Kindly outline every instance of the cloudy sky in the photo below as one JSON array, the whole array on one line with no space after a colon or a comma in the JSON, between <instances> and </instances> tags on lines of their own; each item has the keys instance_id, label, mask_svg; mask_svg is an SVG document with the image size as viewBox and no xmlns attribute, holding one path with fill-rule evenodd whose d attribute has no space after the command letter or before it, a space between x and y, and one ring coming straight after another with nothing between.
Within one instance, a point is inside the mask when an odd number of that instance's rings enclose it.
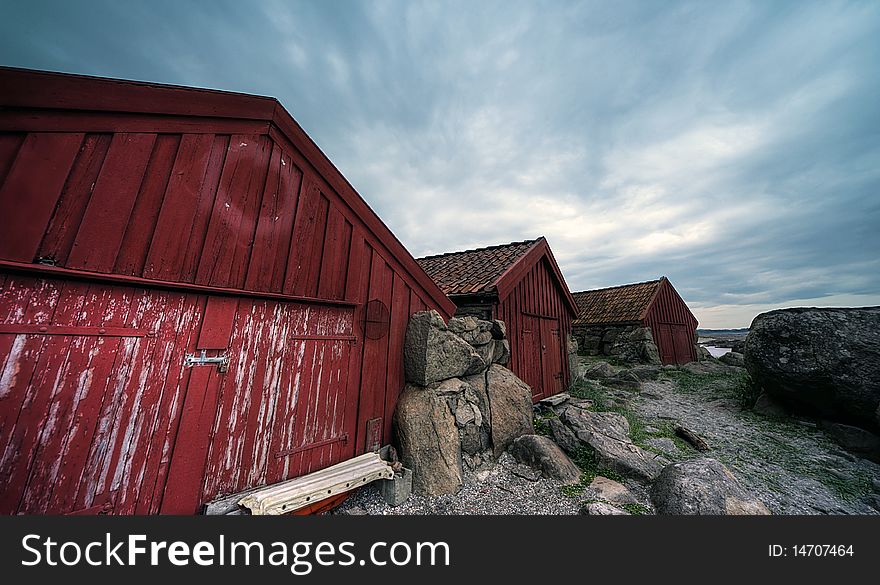
<instances>
[{"instance_id":1,"label":"cloudy sky","mask_svg":"<svg viewBox=\"0 0 880 585\"><path fill-rule=\"evenodd\" d=\"M58 2L0 0L0 64L258 93L278 97L415 256L546 235L573 291L668 276L706 327L746 327L757 312L788 305L880 305L880 2L532 2L238 1Z\"/></svg>"}]
</instances>

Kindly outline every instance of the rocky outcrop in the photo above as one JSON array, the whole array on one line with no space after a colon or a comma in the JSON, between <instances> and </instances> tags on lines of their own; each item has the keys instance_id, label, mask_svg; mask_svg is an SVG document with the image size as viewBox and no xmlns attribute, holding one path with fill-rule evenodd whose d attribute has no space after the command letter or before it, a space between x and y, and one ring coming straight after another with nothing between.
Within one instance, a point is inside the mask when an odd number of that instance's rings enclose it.
<instances>
[{"instance_id":1,"label":"rocky outcrop","mask_svg":"<svg viewBox=\"0 0 880 585\"><path fill-rule=\"evenodd\" d=\"M849 425L839 423L825 422L823 428L839 445L852 452L859 454L876 462L880 462L880 436L861 428Z\"/></svg>"},{"instance_id":2,"label":"rocky outcrop","mask_svg":"<svg viewBox=\"0 0 880 585\"><path fill-rule=\"evenodd\" d=\"M723 355L719 359L718 357L719 361L727 365L737 367L745 367L744 359L744 355L740 353L731 351Z\"/></svg>"},{"instance_id":3,"label":"rocky outcrop","mask_svg":"<svg viewBox=\"0 0 880 585\"><path fill-rule=\"evenodd\" d=\"M394 417L394 423L402 464L413 471L413 492L419 494L437 495L457 492L462 483L461 444L455 417L449 408L445 390L428 389L408 384L400 395Z\"/></svg>"},{"instance_id":4,"label":"rocky outcrop","mask_svg":"<svg viewBox=\"0 0 880 585\"><path fill-rule=\"evenodd\" d=\"M584 368L583 377L589 379L600 379L609 378L615 375L615 370L611 365L604 361L599 361Z\"/></svg>"},{"instance_id":5,"label":"rocky outcrop","mask_svg":"<svg viewBox=\"0 0 880 585\"><path fill-rule=\"evenodd\" d=\"M623 476L650 483L660 472L661 465L655 461L654 456L632 443L629 437L629 424L625 417L619 414L610 412L595 412L570 406L560 412L560 418L583 444L595 452L600 466L610 469Z\"/></svg>"},{"instance_id":6,"label":"rocky outcrop","mask_svg":"<svg viewBox=\"0 0 880 585\"><path fill-rule=\"evenodd\" d=\"M490 412L490 421L492 440L496 457L506 450L513 440L522 435L534 433L532 397L531 388L506 368L494 363L487 372L487 393Z\"/></svg>"},{"instance_id":7,"label":"rocky outcrop","mask_svg":"<svg viewBox=\"0 0 880 585\"><path fill-rule=\"evenodd\" d=\"M626 486L618 482L602 476L596 476L586 490L592 498L617 505L636 504L637 500Z\"/></svg>"},{"instance_id":8,"label":"rocky outcrop","mask_svg":"<svg viewBox=\"0 0 880 585\"><path fill-rule=\"evenodd\" d=\"M875 432L880 431L880 307L858 309L826 308L785 309L762 314L755 318L744 346L745 365L755 383L771 396L794 410L869 429Z\"/></svg>"},{"instance_id":9,"label":"rocky outcrop","mask_svg":"<svg viewBox=\"0 0 880 585\"><path fill-rule=\"evenodd\" d=\"M627 362L636 363L660 364L661 362L658 349L653 339L652 331L646 327L638 327L626 334L618 336L611 348L610 354L616 356L620 359Z\"/></svg>"},{"instance_id":10,"label":"rocky outcrop","mask_svg":"<svg viewBox=\"0 0 880 585\"><path fill-rule=\"evenodd\" d=\"M567 484L574 484L579 482L581 477L581 471L565 454L556 443L547 437L536 435L523 435L513 440L511 452L516 460L541 472L544 477L559 480Z\"/></svg>"},{"instance_id":11,"label":"rocky outcrop","mask_svg":"<svg viewBox=\"0 0 880 585\"><path fill-rule=\"evenodd\" d=\"M404 353L405 372L407 381L424 386L447 379L473 374L485 369L486 363L474 347L447 327L439 313L433 311L419 312L412 316L408 325L405 338Z\"/></svg>"},{"instance_id":12,"label":"rocky outcrop","mask_svg":"<svg viewBox=\"0 0 880 585\"><path fill-rule=\"evenodd\" d=\"M651 491L651 498L658 514L677 515L765 515L770 513L764 504L745 490L736 478L723 464L714 459L704 458L672 464L664 468L653 485Z\"/></svg>"},{"instance_id":13,"label":"rocky outcrop","mask_svg":"<svg viewBox=\"0 0 880 585\"><path fill-rule=\"evenodd\" d=\"M504 452L517 437L534 433L531 389L498 361L507 363L509 348L504 324L499 321L484 321L470 317L452 318L447 325L435 310L414 314L407 330L405 349L405 370L409 383L400 397L394 417L395 436L404 465L413 471L413 491L418 494L437 495L453 493L459 489L463 472L477 470Z\"/></svg>"}]
</instances>

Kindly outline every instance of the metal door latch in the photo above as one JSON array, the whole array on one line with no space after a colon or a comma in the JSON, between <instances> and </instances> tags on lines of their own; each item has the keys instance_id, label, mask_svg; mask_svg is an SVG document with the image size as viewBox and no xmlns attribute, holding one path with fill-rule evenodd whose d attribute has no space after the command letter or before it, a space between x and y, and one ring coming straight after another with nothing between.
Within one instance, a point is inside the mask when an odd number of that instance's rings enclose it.
<instances>
[{"instance_id":1,"label":"metal door latch","mask_svg":"<svg viewBox=\"0 0 880 585\"><path fill-rule=\"evenodd\" d=\"M190 354L186 354L184 365L188 367L210 365L216 365L218 368L218 372L225 373L228 371L229 363L229 356L225 355L208 357L206 354L206 350L202 349L200 355Z\"/></svg>"}]
</instances>

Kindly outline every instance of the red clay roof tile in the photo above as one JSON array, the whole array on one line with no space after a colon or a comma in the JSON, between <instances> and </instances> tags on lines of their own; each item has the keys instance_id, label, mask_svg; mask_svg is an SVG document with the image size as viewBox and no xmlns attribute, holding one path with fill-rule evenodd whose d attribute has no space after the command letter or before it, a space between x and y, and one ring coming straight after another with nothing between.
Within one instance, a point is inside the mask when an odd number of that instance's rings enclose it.
<instances>
[{"instance_id":1,"label":"red clay roof tile","mask_svg":"<svg viewBox=\"0 0 880 585\"><path fill-rule=\"evenodd\" d=\"M652 281L572 293L578 308L578 315L573 324L609 323L638 321L653 299L662 279Z\"/></svg>"},{"instance_id":2,"label":"red clay roof tile","mask_svg":"<svg viewBox=\"0 0 880 585\"><path fill-rule=\"evenodd\" d=\"M472 294L496 291L495 286L500 277L519 259L525 255L540 239L536 239L488 247L419 258L417 261L447 295Z\"/></svg>"}]
</instances>

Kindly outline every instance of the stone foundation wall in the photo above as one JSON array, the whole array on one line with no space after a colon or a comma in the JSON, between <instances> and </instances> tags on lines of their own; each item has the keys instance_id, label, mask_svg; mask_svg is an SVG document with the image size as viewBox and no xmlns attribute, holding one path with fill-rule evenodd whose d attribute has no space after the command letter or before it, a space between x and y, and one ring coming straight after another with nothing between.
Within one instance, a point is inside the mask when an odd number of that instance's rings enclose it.
<instances>
[{"instance_id":1,"label":"stone foundation wall","mask_svg":"<svg viewBox=\"0 0 880 585\"><path fill-rule=\"evenodd\" d=\"M618 357L622 360L630 362L660 364L659 352L655 343L650 329L636 324L627 325L575 325L573 333L581 354L595 356L601 355Z\"/></svg>"},{"instance_id":2,"label":"stone foundation wall","mask_svg":"<svg viewBox=\"0 0 880 585\"><path fill-rule=\"evenodd\" d=\"M457 492L464 472L475 470L495 460L519 436L533 433L531 389L504 366L509 361L510 351L504 322L479 320L472 317L455 317L447 325L435 310L412 315L406 334L404 361L407 383L399 398L393 421L397 446L403 465L413 471L413 492L422 494L437 495Z\"/></svg>"}]
</instances>

